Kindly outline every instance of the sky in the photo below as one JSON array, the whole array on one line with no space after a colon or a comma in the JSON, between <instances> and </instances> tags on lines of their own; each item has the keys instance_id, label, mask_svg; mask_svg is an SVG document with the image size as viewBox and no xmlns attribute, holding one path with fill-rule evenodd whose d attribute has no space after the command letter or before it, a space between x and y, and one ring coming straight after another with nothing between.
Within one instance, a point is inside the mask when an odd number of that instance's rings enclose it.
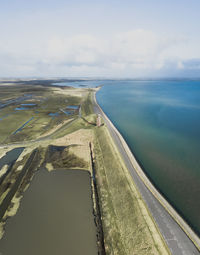
<instances>
[{"instance_id":1,"label":"sky","mask_svg":"<svg viewBox=\"0 0 200 255\"><path fill-rule=\"evenodd\" d=\"M166 77L200 77L200 0L96 0L36 0L32 1L22 0L0 0L0 77L92 77L125 78Z\"/></svg>"}]
</instances>

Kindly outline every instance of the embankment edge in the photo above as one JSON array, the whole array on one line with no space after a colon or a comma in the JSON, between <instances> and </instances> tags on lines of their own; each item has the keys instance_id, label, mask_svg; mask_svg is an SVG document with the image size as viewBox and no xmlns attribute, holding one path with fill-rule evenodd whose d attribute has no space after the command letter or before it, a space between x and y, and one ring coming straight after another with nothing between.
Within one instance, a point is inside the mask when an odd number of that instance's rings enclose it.
<instances>
[{"instance_id":1,"label":"embankment edge","mask_svg":"<svg viewBox=\"0 0 200 255\"><path fill-rule=\"evenodd\" d=\"M131 151L129 147L120 133L114 125L103 111L97 102L96 97L96 92L94 92L93 95L93 99L95 104L96 104L100 111L103 117L104 118L108 121L110 125L117 135L121 142L125 150L132 165L140 178L148 189L171 216L178 224L198 249L200 252L200 239L187 223L185 221L176 211L154 186L144 172L138 163L136 159Z\"/></svg>"}]
</instances>

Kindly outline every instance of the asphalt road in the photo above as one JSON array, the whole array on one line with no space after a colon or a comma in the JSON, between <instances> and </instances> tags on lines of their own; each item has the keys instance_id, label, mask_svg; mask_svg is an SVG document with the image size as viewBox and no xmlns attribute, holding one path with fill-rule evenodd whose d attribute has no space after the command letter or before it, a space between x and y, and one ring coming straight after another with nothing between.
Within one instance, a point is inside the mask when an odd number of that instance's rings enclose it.
<instances>
[{"instance_id":1,"label":"asphalt road","mask_svg":"<svg viewBox=\"0 0 200 255\"><path fill-rule=\"evenodd\" d=\"M101 115L104 119L104 120L115 143L118 148L131 175L140 192L150 211L162 235L172 254L173 255L199 255L200 253L199 251L182 229L171 216L167 211L153 195L145 185L138 175L129 158L124 148L118 135L104 116L104 114L100 107L94 102L94 112Z\"/></svg>"}]
</instances>

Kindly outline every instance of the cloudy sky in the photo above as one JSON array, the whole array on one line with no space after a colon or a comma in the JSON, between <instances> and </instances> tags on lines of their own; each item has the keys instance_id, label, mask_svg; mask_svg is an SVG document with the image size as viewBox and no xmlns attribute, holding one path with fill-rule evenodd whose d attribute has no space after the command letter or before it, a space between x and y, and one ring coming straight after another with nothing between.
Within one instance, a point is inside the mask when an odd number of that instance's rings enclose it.
<instances>
[{"instance_id":1,"label":"cloudy sky","mask_svg":"<svg viewBox=\"0 0 200 255\"><path fill-rule=\"evenodd\" d=\"M36 0L32 1L24 0L0 0L0 77L25 77L30 76L51 77L55 76L78 77L125 77L129 78L140 77L200 77L200 0L194 0L72 0Z\"/></svg>"}]
</instances>

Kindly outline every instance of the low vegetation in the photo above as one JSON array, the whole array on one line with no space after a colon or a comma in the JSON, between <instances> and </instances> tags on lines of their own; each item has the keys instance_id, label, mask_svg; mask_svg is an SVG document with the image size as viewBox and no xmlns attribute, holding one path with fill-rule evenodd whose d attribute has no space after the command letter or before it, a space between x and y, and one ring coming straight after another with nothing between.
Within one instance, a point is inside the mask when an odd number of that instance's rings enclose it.
<instances>
[{"instance_id":1,"label":"low vegetation","mask_svg":"<svg viewBox=\"0 0 200 255\"><path fill-rule=\"evenodd\" d=\"M106 127L95 128L95 135L96 139L94 148L95 156L95 165L97 170L98 184L100 196L103 221L103 226L105 238L105 243L107 254L139 254L143 255L168 254L165 245L160 237L150 216L126 168L120 156L113 143ZM150 218L150 224L145 218L145 217Z\"/></svg>"},{"instance_id":2,"label":"low vegetation","mask_svg":"<svg viewBox=\"0 0 200 255\"><path fill-rule=\"evenodd\" d=\"M54 170L55 169L62 168L66 169L77 168L81 169L82 168L87 168L88 166L86 161L84 161L84 159L78 157L73 153L70 151L70 147L72 146L64 147L66 146L55 146L49 145L46 151L45 164L51 164ZM74 145L75 147L78 145Z\"/></svg>"},{"instance_id":3,"label":"low vegetation","mask_svg":"<svg viewBox=\"0 0 200 255\"><path fill-rule=\"evenodd\" d=\"M0 107L0 143L4 144L9 143L26 141L36 139L44 135L54 128L68 119L71 120L77 118L78 114L78 110L73 111L65 110L68 106L80 105L83 97L74 95L70 96L64 94L65 89L61 89L59 90L52 87L49 88L40 86L36 88L30 85L23 89L21 85L10 86L1 86Z\"/></svg>"},{"instance_id":4,"label":"low vegetation","mask_svg":"<svg viewBox=\"0 0 200 255\"><path fill-rule=\"evenodd\" d=\"M20 199L18 199L26 188L34 174L36 169L45 168L49 170L53 170L62 168L67 169L86 169L91 171L90 151L89 144L92 144L100 205L102 217L106 254L121 255L146 255L169 254L142 199L130 176L118 151L111 138L106 126L96 127L96 115L93 111L92 98L92 90L65 88L55 88L36 85L30 85L27 87L18 84L13 86L3 86L0 98L0 107L10 100L14 99L13 103L1 108L0 115L0 141L4 146L0 152L4 153L15 146L16 142L30 149L24 152L23 157L14 164L8 176L2 184L0 188L0 204L9 193L30 157L32 151L37 148L37 152L32 163L30 168L19 187L18 192L13 201L13 205L7 215L12 215L18 208ZM77 109L69 114L65 114L62 110L71 105L81 106L81 110ZM34 104L34 106L24 110L16 110L16 107L20 107L22 102L28 104ZM34 118L18 132L15 131L34 115ZM25 97L23 101L15 101L16 98ZM16 92L15 97L10 97ZM27 94L31 96L26 99Z\"/></svg>"}]
</instances>

